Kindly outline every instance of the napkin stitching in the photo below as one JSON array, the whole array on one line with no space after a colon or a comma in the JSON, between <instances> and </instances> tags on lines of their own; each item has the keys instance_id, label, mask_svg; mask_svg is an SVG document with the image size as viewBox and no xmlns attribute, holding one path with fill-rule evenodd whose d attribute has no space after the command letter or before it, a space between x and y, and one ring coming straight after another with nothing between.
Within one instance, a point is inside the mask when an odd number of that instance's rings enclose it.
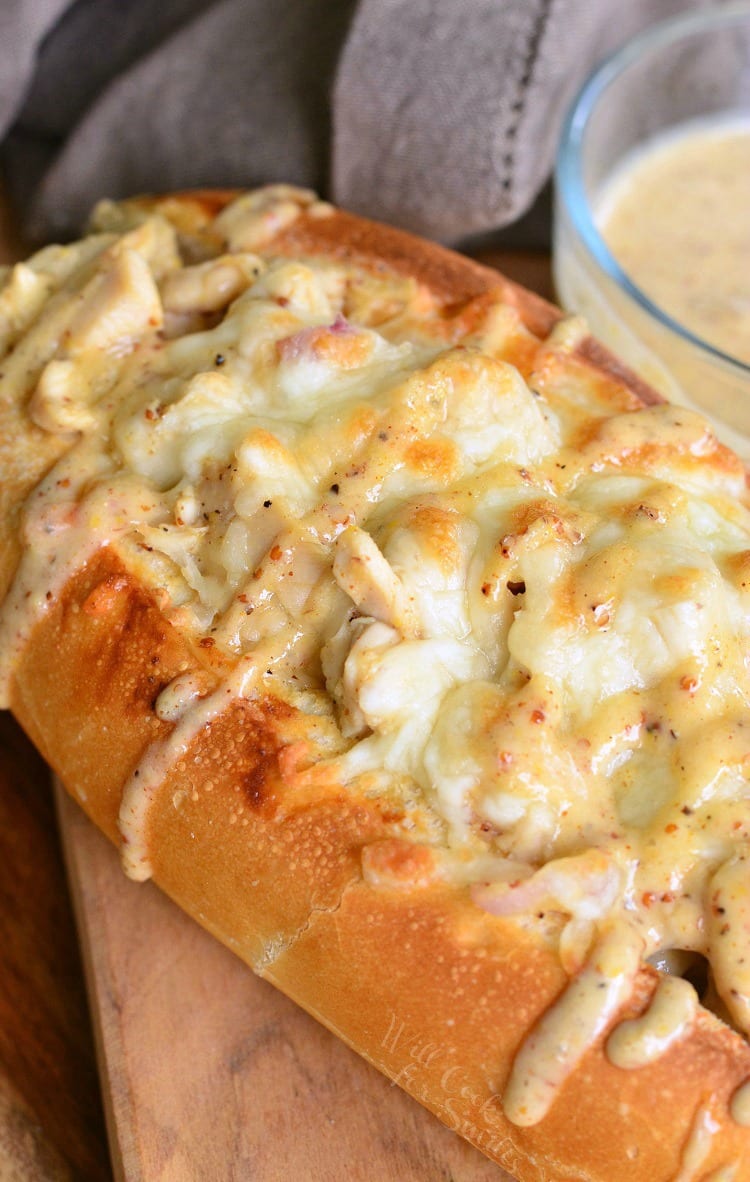
<instances>
[{"instance_id":1,"label":"napkin stitching","mask_svg":"<svg viewBox=\"0 0 750 1182\"><path fill-rule=\"evenodd\" d=\"M526 107L531 82L541 43L553 0L541 0L541 4L529 28L526 49L523 55L521 72L515 87L515 94L509 106L511 118L505 129L505 137L508 142L506 149L501 158L503 168L500 180L502 190L511 198L515 171L517 136Z\"/></svg>"}]
</instances>

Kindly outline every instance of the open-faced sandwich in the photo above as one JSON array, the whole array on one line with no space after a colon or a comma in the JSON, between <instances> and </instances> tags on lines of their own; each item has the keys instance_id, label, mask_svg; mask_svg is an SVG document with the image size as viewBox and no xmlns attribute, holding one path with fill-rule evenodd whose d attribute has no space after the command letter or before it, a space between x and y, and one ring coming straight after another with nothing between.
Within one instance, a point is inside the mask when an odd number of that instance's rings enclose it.
<instances>
[{"instance_id":1,"label":"open-faced sandwich","mask_svg":"<svg viewBox=\"0 0 750 1182\"><path fill-rule=\"evenodd\" d=\"M585 326L485 268L439 247L341 212L297 189L275 187L245 194L208 193L100 204L83 241L48 248L7 272L0 296L0 577L3 698L87 813L120 848L126 873L156 883L221 940L522 1182L745 1182L750 1168L750 516L744 467L696 413L661 402L588 336Z\"/></svg>"}]
</instances>

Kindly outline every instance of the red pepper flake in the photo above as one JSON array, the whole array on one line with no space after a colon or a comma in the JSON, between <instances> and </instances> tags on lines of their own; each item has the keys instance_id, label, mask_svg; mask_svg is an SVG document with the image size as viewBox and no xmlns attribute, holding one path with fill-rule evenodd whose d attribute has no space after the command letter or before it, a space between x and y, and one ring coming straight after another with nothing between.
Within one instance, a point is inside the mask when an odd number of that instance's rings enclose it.
<instances>
[{"instance_id":1,"label":"red pepper flake","mask_svg":"<svg viewBox=\"0 0 750 1182\"><path fill-rule=\"evenodd\" d=\"M645 891L642 895L641 900L643 904L646 908L650 908L652 904L656 901L656 893L649 891Z\"/></svg>"},{"instance_id":2,"label":"red pepper flake","mask_svg":"<svg viewBox=\"0 0 750 1182\"><path fill-rule=\"evenodd\" d=\"M544 722L546 718L545 713L539 709L534 709L531 714L531 721L536 724L540 724Z\"/></svg>"},{"instance_id":3,"label":"red pepper flake","mask_svg":"<svg viewBox=\"0 0 750 1182\"><path fill-rule=\"evenodd\" d=\"M483 596L488 596L491 591L491 584L488 582L484 582L481 587L481 592Z\"/></svg>"},{"instance_id":4,"label":"red pepper flake","mask_svg":"<svg viewBox=\"0 0 750 1182\"><path fill-rule=\"evenodd\" d=\"M498 764L505 767L512 765L514 757L511 752L503 751L498 754Z\"/></svg>"},{"instance_id":5,"label":"red pepper flake","mask_svg":"<svg viewBox=\"0 0 750 1182\"><path fill-rule=\"evenodd\" d=\"M693 693L697 688L698 682L697 677L685 675L680 678L680 688L687 692Z\"/></svg>"},{"instance_id":6,"label":"red pepper flake","mask_svg":"<svg viewBox=\"0 0 750 1182\"><path fill-rule=\"evenodd\" d=\"M271 549L269 553L269 558L273 561L278 561L282 556L283 552L280 546L276 543Z\"/></svg>"},{"instance_id":7,"label":"red pepper flake","mask_svg":"<svg viewBox=\"0 0 750 1182\"><path fill-rule=\"evenodd\" d=\"M673 833L677 831L678 827L676 823L670 823L665 826L665 833L669 834Z\"/></svg>"},{"instance_id":8,"label":"red pepper flake","mask_svg":"<svg viewBox=\"0 0 750 1182\"><path fill-rule=\"evenodd\" d=\"M205 648L211 648L215 646L215 639L209 636L201 638L198 643L200 647Z\"/></svg>"}]
</instances>

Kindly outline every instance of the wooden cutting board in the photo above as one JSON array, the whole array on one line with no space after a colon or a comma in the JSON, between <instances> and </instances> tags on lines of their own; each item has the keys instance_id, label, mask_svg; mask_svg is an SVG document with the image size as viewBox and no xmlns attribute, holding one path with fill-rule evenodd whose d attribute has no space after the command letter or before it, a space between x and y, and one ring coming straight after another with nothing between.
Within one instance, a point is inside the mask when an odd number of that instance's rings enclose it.
<instances>
[{"instance_id":1,"label":"wooden cutting board","mask_svg":"<svg viewBox=\"0 0 750 1182\"><path fill-rule=\"evenodd\" d=\"M115 1176L128 1182L416 1182L512 1182L509 1175L452 1132L270 985L264 982L173 905L153 884L136 884L123 877L116 852L59 788L57 806L83 953L95 1030Z\"/></svg>"}]
</instances>

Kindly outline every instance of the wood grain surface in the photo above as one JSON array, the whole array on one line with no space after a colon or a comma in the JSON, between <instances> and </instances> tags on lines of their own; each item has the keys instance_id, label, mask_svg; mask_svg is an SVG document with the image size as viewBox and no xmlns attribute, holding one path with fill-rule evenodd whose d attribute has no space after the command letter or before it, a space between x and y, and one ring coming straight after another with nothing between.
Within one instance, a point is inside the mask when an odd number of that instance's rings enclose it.
<instances>
[{"instance_id":1,"label":"wood grain surface","mask_svg":"<svg viewBox=\"0 0 750 1182\"><path fill-rule=\"evenodd\" d=\"M52 801L48 770L10 716L0 711L0 995L0 1178L9 1182L56 1182L73 1178L82 1182L106 1182L111 1176L94 1052L75 927L71 912Z\"/></svg>"},{"instance_id":2,"label":"wood grain surface","mask_svg":"<svg viewBox=\"0 0 750 1182\"><path fill-rule=\"evenodd\" d=\"M136 884L124 879L116 853L61 790L59 808L94 1011L116 1177L133 1182L245 1182L345 1182L504 1182L508 1176L436 1119L199 928L151 884Z\"/></svg>"}]
</instances>

